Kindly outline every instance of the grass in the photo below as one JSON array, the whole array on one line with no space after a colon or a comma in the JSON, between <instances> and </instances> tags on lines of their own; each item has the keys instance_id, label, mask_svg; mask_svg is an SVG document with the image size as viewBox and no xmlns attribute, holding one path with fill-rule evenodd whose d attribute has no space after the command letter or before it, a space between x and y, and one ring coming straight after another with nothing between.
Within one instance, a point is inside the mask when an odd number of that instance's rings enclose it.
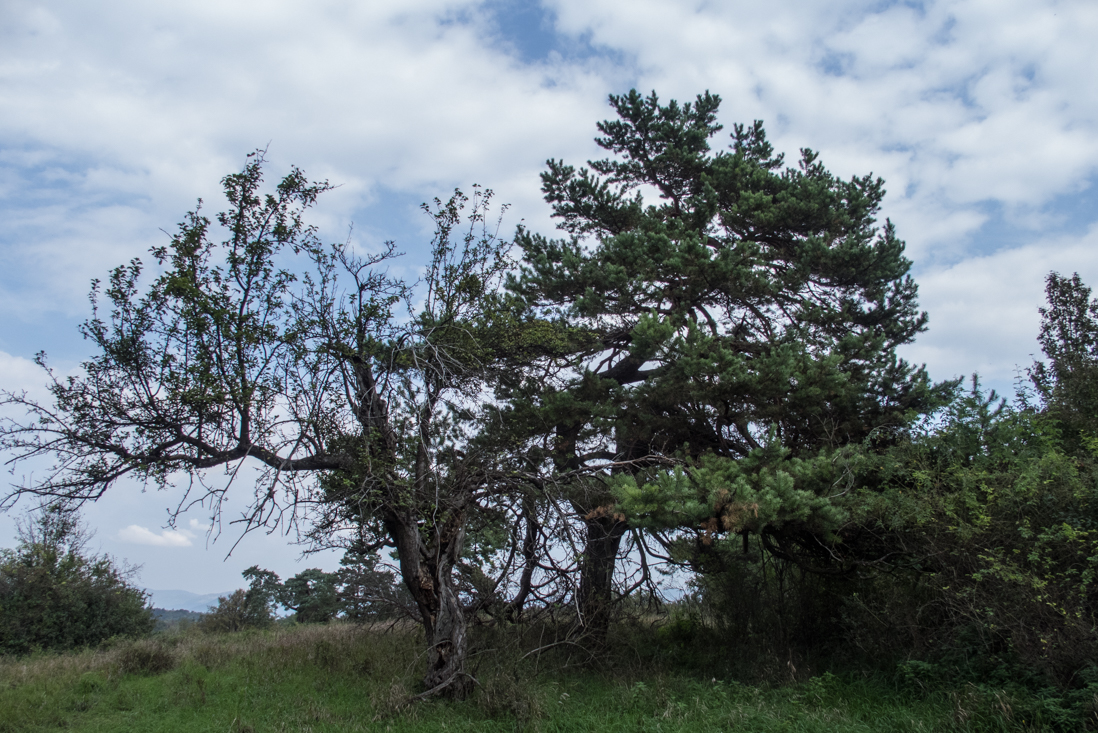
<instances>
[{"instance_id":1,"label":"grass","mask_svg":"<svg viewBox=\"0 0 1098 733\"><path fill-rule=\"evenodd\" d=\"M412 701L423 665L420 634L410 629L386 631L335 623L218 635L193 633L165 635L78 653L0 659L0 733L56 730L87 731L318 731L800 731L811 732L1040 730L1042 726L1015 714L1010 699L974 689L955 693L920 693L891 684L882 677L819 675L802 680L749 684L687 671L679 665L658 661L658 639L632 647L622 643L611 659L584 659L568 644L519 659L544 641L544 629L479 629L470 666L479 684L467 701Z\"/></svg>"}]
</instances>

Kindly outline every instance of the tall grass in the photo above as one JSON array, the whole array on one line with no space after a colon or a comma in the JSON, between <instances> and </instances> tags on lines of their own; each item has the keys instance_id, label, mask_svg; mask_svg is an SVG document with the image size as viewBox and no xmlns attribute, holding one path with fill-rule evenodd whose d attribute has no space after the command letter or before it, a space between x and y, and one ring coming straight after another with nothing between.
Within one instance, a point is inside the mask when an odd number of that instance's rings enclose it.
<instances>
[{"instance_id":1,"label":"tall grass","mask_svg":"<svg viewBox=\"0 0 1098 733\"><path fill-rule=\"evenodd\" d=\"M618 628L607 651L596 655L540 627L483 627L476 630L470 668L477 681L475 694L464 702L415 699L423 664L421 634L412 628L384 629L336 623L214 635L191 632L117 643L93 651L0 659L0 731L364 731L501 731L524 730L559 731L929 731L1040 730L1045 724L1016 714L1016 701L973 688L956 694L900 685L879 676L808 675L788 668L778 678L750 683L704 665L690 673L674 656L686 653L659 634L631 628Z\"/></svg>"}]
</instances>

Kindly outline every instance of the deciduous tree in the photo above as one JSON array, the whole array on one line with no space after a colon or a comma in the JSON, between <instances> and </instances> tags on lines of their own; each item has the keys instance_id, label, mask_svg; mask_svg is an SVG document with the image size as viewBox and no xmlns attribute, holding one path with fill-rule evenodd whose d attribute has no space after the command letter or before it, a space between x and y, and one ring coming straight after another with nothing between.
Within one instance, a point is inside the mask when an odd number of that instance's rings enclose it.
<instances>
[{"instance_id":1,"label":"deciduous tree","mask_svg":"<svg viewBox=\"0 0 1098 733\"><path fill-rule=\"evenodd\" d=\"M189 477L191 489L181 506L201 500L218 512L227 491L252 491L243 525L250 528L313 515L322 531L352 529L398 551L402 577L418 608L427 633L427 690L460 694L467 688L465 619L452 577L472 505L501 488L493 473L494 457L468 448L470 429L492 377L493 353L476 334L490 326L493 297L507 264L507 243L498 239L487 215L491 193L477 189L471 200L460 193L425 208L436 226L423 277L413 285L390 276L385 269L396 254L392 244L373 254L361 254L349 243L324 246L303 215L330 186L311 182L295 168L269 194L262 191L263 154L258 153L238 172L222 179L230 208L215 219L227 236L217 243L213 223L197 209L188 215L167 244L151 249L158 270L147 281L139 259L112 271L104 289L97 282L92 292L93 315L81 329L96 351L78 376L51 379L52 403L41 404L22 394L4 393L3 405L26 409L26 420L4 422L0 445L20 459L52 457L53 469L16 487L14 493L81 501L98 499L117 481L130 478L164 487ZM237 474L246 463L262 469L250 489ZM223 466L234 480L210 483L207 472Z\"/></svg>"},{"instance_id":2,"label":"deciduous tree","mask_svg":"<svg viewBox=\"0 0 1098 733\"><path fill-rule=\"evenodd\" d=\"M1041 328L1038 339L1047 361L1037 361L1028 372L1045 410L1059 422L1066 446L1070 451L1080 448L1083 435L1098 436L1098 324L1098 299L1091 299L1091 289L1084 284L1076 272L1069 278L1051 271L1046 279L1046 307L1040 308Z\"/></svg>"}]
</instances>

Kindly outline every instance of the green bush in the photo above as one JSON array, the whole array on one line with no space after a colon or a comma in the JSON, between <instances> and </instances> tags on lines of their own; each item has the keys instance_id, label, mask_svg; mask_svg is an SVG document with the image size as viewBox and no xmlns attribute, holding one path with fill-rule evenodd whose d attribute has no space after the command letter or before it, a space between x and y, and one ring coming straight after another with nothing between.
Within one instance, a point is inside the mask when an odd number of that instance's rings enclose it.
<instances>
[{"instance_id":1,"label":"green bush","mask_svg":"<svg viewBox=\"0 0 1098 733\"><path fill-rule=\"evenodd\" d=\"M1093 452L1065 453L1060 444L1056 420L1052 416L1013 408L983 395L975 382L972 391L958 400L934 427L885 455L881 469L881 489L870 503L869 525L890 537L915 564L917 592L894 593L889 615L908 617L901 625L920 637L917 643L953 669L970 670L974 678L1017 679L1022 667L1057 685L1075 686L1079 673L1098 656L1095 612L1098 605L1098 463Z\"/></svg>"},{"instance_id":2,"label":"green bush","mask_svg":"<svg viewBox=\"0 0 1098 733\"><path fill-rule=\"evenodd\" d=\"M140 636L150 633L155 623L144 592L131 584L132 569L117 566L109 556L86 555L84 551L90 537L73 510L53 506L44 508L19 526L19 544L14 550L0 550L0 652L22 654L41 649L60 650L93 645L114 636Z\"/></svg>"}]
</instances>

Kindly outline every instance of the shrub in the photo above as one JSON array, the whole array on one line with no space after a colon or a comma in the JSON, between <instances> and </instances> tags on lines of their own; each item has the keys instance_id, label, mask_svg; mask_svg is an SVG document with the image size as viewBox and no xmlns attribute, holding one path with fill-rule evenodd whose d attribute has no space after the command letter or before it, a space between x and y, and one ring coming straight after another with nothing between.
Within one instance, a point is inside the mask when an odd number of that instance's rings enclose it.
<instances>
[{"instance_id":1,"label":"shrub","mask_svg":"<svg viewBox=\"0 0 1098 733\"><path fill-rule=\"evenodd\" d=\"M19 525L19 545L13 550L0 550L0 652L24 654L37 649L60 650L92 645L114 636L140 636L150 633L155 623L144 592L130 583L135 568L119 567L110 557L84 554L90 535L73 510L58 506L43 508Z\"/></svg>"},{"instance_id":2,"label":"shrub","mask_svg":"<svg viewBox=\"0 0 1098 733\"><path fill-rule=\"evenodd\" d=\"M878 527L890 531L918 562L920 586L925 590L916 624L922 639L943 663L958 669L971 669L973 679L1019 679L1019 665L1058 685L1075 686L1079 674L1098 654L1094 609L1098 607L1098 531L1093 508L1098 505L1098 463L1092 453L1066 454L1059 441L1054 418L1019 410L982 396L976 382L971 392L952 406L938 427L895 451ZM898 597L897 610L913 604Z\"/></svg>"}]
</instances>

